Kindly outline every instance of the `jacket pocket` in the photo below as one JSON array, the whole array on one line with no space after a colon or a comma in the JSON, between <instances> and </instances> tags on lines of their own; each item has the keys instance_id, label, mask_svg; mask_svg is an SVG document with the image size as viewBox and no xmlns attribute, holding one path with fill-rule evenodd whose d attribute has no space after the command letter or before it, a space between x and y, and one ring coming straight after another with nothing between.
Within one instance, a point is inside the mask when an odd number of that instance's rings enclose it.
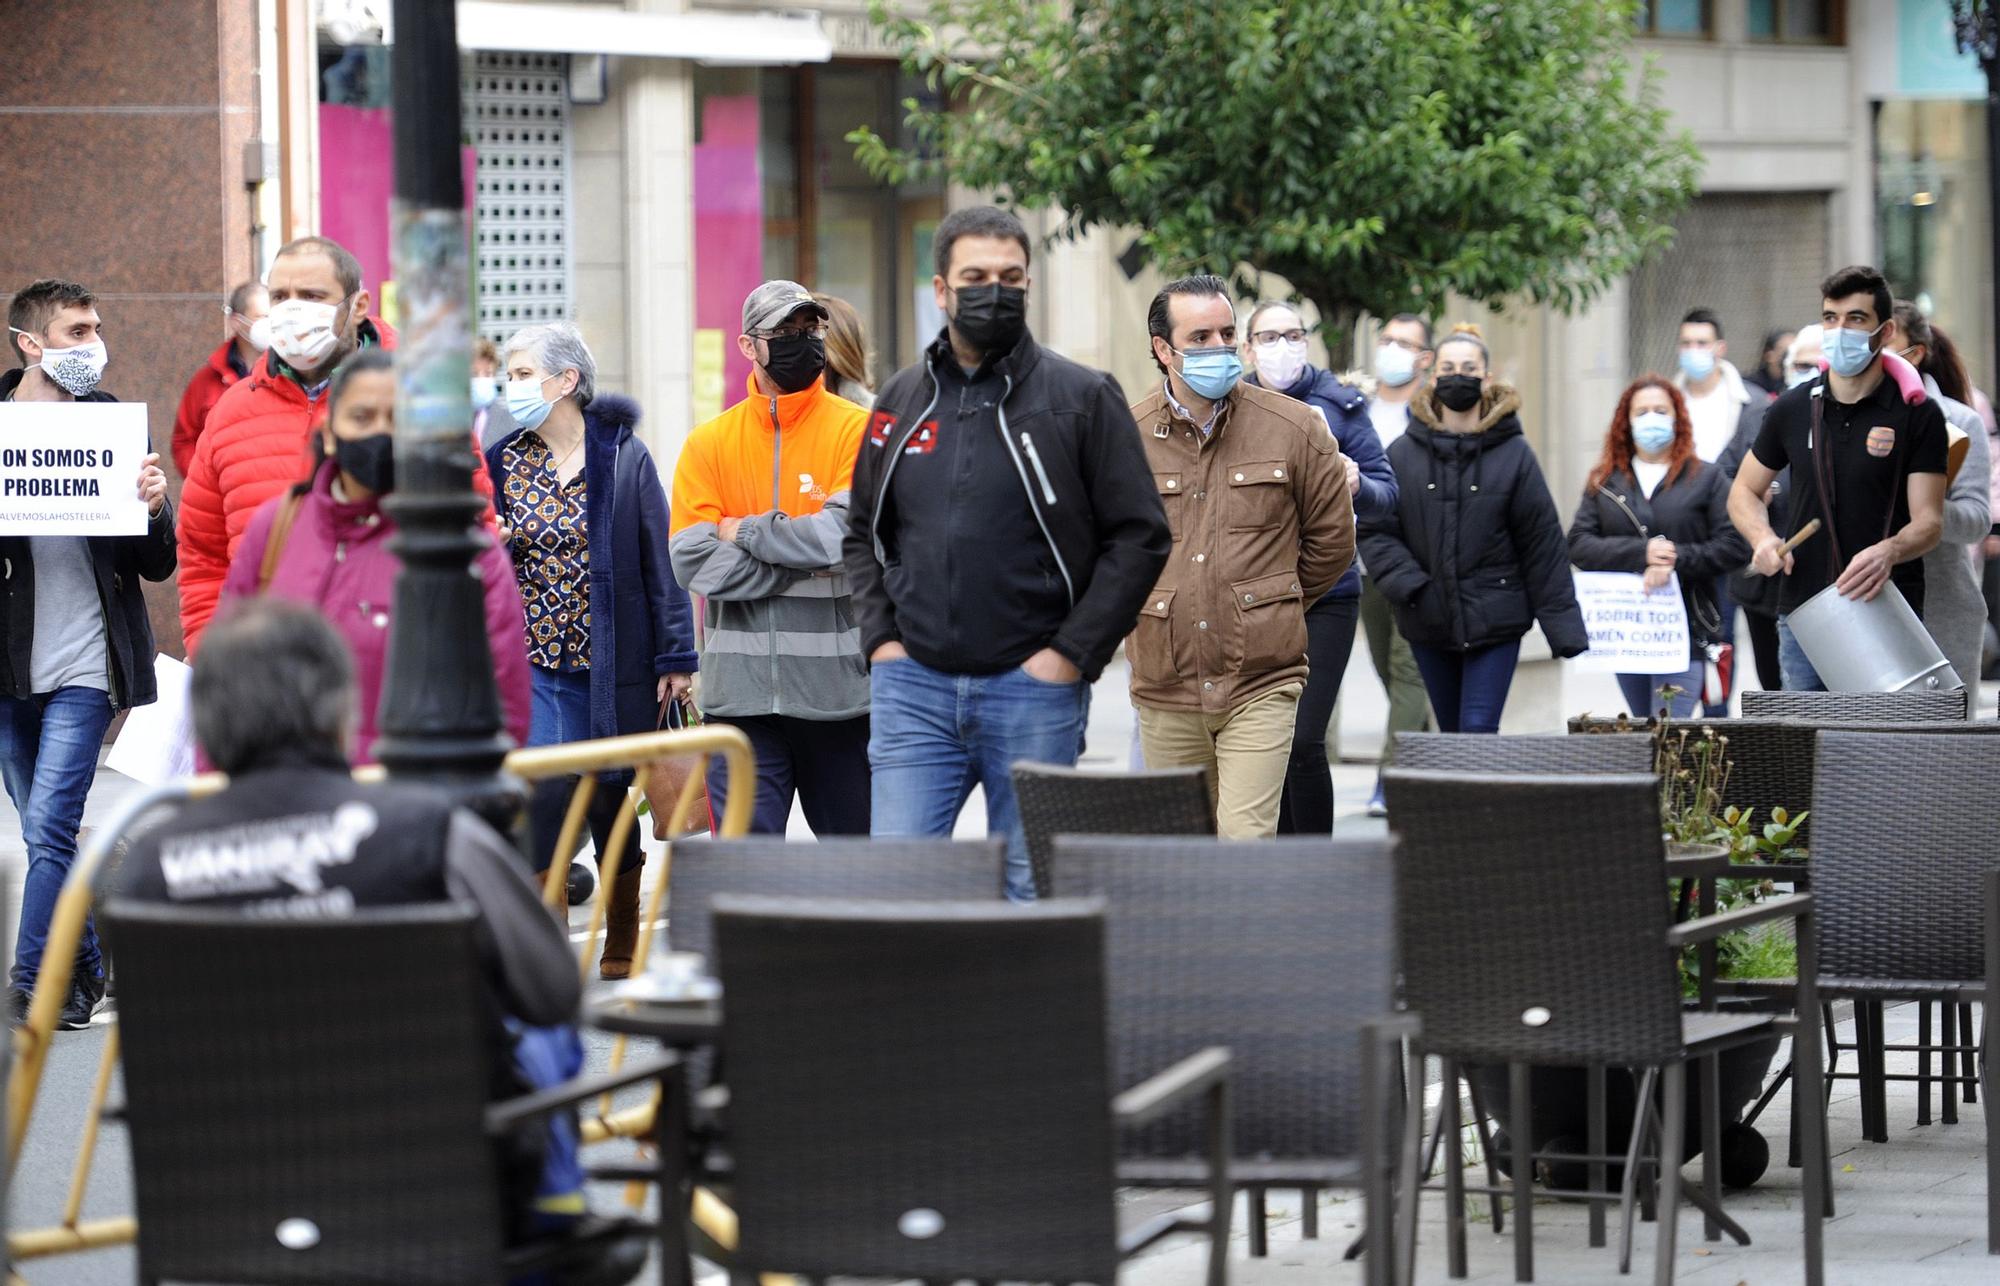
<instances>
[{"instance_id":1,"label":"jacket pocket","mask_svg":"<svg viewBox=\"0 0 2000 1286\"><path fill-rule=\"evenodd\" d=\"M1466 587L1465 595L1468 600L1467 644L1486 643L1524 634L1533 623L1534 615L1524 577L1516 570L1479 572Z\"/></svg>"},{"instance_id":2,"label":"jacket pocket","mask_svg":"<svg viewBox=\"0 0 2000 1286\"><path fill-rule=\"evenodd\" d=\"M1184 478L1180 471L1154 471L1153 475L1160 498L1169 523L1171 540L1177 544L1182 538L1185 503L1183 499Z\"/></svg>"},{"instance_id":3,"label":"jacket pocket","mask_svg":"<svg viewBox=\"0 0 2000 1286\"><path fill-rule=\"evenodd\" d=\"M1142 606L1128 645L1128 661L1135 677L1143 681L1161 683L1178 681L1181 675L1176 655L1172 616L1172 608L1176 590L1168 588L1155 588L1148 595Z\"/></svg>"},{"instance_id":4,"label":"jacket pocket","mask_svg":"<svg viewBox=\"0 0 2000 1286\"><path fill-rule=\"evenodd\" d=\"M1231 586L1237 616L1236 671L1248 676L1304 662L1307 644L1303 597L1298 577L1294 571L1285 571L1237 582Z\"/></svg>"},{"instance_id":5,"label":"jacket pocket","mask_svg":"<svg viewBox=\"0 0 2000 1286\"><path fill-rule=\"evenodd\" d=\"M1233 530L1269 528L1280 525L1292 508L1292 469L1285 459L1239 463L1228 467L1225 472L1228 483L1227 526Z\"/></svg>"}]
</instances>

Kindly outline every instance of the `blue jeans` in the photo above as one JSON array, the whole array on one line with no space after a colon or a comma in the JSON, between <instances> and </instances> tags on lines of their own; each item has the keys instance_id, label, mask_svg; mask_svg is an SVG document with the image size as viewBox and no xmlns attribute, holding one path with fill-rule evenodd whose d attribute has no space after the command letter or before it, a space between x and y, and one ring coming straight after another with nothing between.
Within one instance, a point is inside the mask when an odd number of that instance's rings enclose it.
<instances>
[{"instance_id":1,"label":"blue jeans","mask_svg":"<svg viewBox=\"0 0 2000 1286\"><path fill-rule=\"evenodd\" d=\"M1519 639L1460 652L1410 643L1441 732L1497 733L1518 658Z\"/></svg>"},{"instance_id":2,"label":"blue jeans","mask_svg":"<svg viewBox=\"0 0 2000 1286\"><path fill-rule=\"evenodd\" d=\"M1786 616L1780 615L1777 620L1779 662L1783 689L1789 691L1826 691L1824 683L1791 630Z\"/></svg>"},{"instance_id":3,"label":"blue jeans","mask_svg":"<svg viewBox=\"0 0 2000 1286\"><path fill-rule=\"evenodd\" d=\"M989 834L1006 836L1006 893L1014 901L1032 901L1035 895L1031 868L1019 822L1011 776L1012 766L1022 760L1073 766L1080 755L1089 702L1088 683L1049 684L1018 668L991 675L951 675L906 658L876 663L871 670L871 730L868 759L873 776L871 832L876 836L949 836L975 784L984 787Z\"/></svg>"},{"instance_id":4,"label":"blue jeans","mask_svg":"<svg viewBox=\"0 0 2000 1286\"><path fill-rule=\"evenodd\" d=\"M20 818L29 863L22 894L12 986L33 991L55 906L77 853L77 834L112 711L107 692L86 687L67 687L25 699L0 698L0 776ZM101 957L93 919L87 919L76 957L77 967L92 977L102 977Z\"/></svg>"},{"instance_id":5,"label":"blue jeans","mask_svg":"<svg viewBox=\"0 0 2000 1286\"><path fill-rule=\"evenodd\" d=\"M1669 717L1674 720L1689 720L1702 705L1702 694L1706 676L1706 660L1697 644L1694 663L1686 674L1617 674L1616 678L1630 714L1640 718L1657 716L1662 705L1666 705ZM1662 702L1660 688L1671 685L1681 690L1670 701Z\"/></svg>"},{"instance_id":6,"label":"blue jeans","mask_svg":"<svg viewBox=\"0 0 2000 1286\"><path fill-rule=\"evenodd\" d=\"M554 745L592 739L588 671L559 672L536 666L531 667L531 713L530 746ZM529 816L533 866L544 871L552 859L577 777L560 777L537 782L530 793ZM608 853L610 833L625 799L624 785L630 774L602 776L587 811L587 824L601 865ZM642 822L631 827L620 862L620 872L637 871L640 858L639 833Z\"/></svg>"}]
</instances>

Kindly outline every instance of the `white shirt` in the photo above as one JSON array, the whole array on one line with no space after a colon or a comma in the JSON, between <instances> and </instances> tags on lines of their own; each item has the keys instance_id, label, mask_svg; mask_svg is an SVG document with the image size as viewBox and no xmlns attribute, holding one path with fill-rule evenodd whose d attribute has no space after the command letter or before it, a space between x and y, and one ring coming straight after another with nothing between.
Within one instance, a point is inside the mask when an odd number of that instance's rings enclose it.
<instances>
[{"instance_id":1,"label":"white shirt","mask_svg":"<svg viewBox=\"0 0 2000 1286\"><path fill-rule=\"evenodd\" d=\"M1372 423L1385 450L1406 431L1409 419L1409 404L1388 402L1377 398L1370 401L1368 411Z\"/></svg>"},{"instance_id":2,"label":"white shirt","mask_svg":"<svg viewBox=\"0 0 2000 1286\"><path fill-rule=\"evenodd\" d=\"M1667 461L1647 462L1635 455L1630 463L1642 493L1647 499L1651 498L1666 475L1669 465Z\"/></svg>"}]
</instances>

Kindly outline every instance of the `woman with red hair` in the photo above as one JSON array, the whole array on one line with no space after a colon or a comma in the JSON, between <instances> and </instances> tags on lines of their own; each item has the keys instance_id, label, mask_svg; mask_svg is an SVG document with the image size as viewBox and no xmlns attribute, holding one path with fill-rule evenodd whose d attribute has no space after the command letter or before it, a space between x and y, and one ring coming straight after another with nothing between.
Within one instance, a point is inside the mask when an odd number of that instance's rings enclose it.
<instances>
[{"instance_id":1,"label":"woman with red hair","mask_svg":"<svg viewBox=\"0 0 2000 1286\"><path fill-rule=\"evenodd\" d=\"M1700 707L1708 645L1725 642L1715 580L1746 565L1750 551L1729 520L1726 503L1731 480L1723 469L1703 463L1696 455L1690 418L1681 393L1666 379L1650 374L1637 380L1623 392L1606 435L1602 456L1590 475L1569 534L1572 563L1581 570L1642 573L1648 591L1661 591L1676 574L1688 617L1692 645L1689 670L1681 675L1617 674L1629 710L1638 717L1665 711L1674 719L1690 718ZM1661 692L1666 686L1678 690L1669 697Z\"/></svg>"}]
</instances>

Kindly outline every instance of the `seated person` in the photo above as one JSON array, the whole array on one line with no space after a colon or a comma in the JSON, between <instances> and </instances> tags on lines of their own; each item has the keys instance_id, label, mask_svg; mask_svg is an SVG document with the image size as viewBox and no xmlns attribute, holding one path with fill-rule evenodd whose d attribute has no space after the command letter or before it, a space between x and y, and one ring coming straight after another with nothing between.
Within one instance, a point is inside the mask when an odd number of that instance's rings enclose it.
<instances>
[{"instance_id":1,"label":"seated person","mask_svg":"<svg viewBox=\"0 0 2000 1286\"><path fill-rule=\"evenodd\" d=\"M347 754L357 720L354 665L340 637L312 608L255 598L230 611L209 630L194 666L191 693L195 734L209 761L232 778L221 794L194 802L134 837L114 879L116 894L140 900L239 907L247 914L308 918L345 917L360 908L447 901L469 903L479 911L479 943L495 1008L493 1097L500 1099L556 1084L581 1070L582 1052L573 1024L581 998L579 971L564 928L540 901L521 856L484 822L424 786L354 782ZM513 1140L504 1161L516 1241L561 1228L586 1213L574 1116L560 1113ZM587 1280L627 1280L603 1275L601 1262Z\"/></svg>"}]
</instances>

